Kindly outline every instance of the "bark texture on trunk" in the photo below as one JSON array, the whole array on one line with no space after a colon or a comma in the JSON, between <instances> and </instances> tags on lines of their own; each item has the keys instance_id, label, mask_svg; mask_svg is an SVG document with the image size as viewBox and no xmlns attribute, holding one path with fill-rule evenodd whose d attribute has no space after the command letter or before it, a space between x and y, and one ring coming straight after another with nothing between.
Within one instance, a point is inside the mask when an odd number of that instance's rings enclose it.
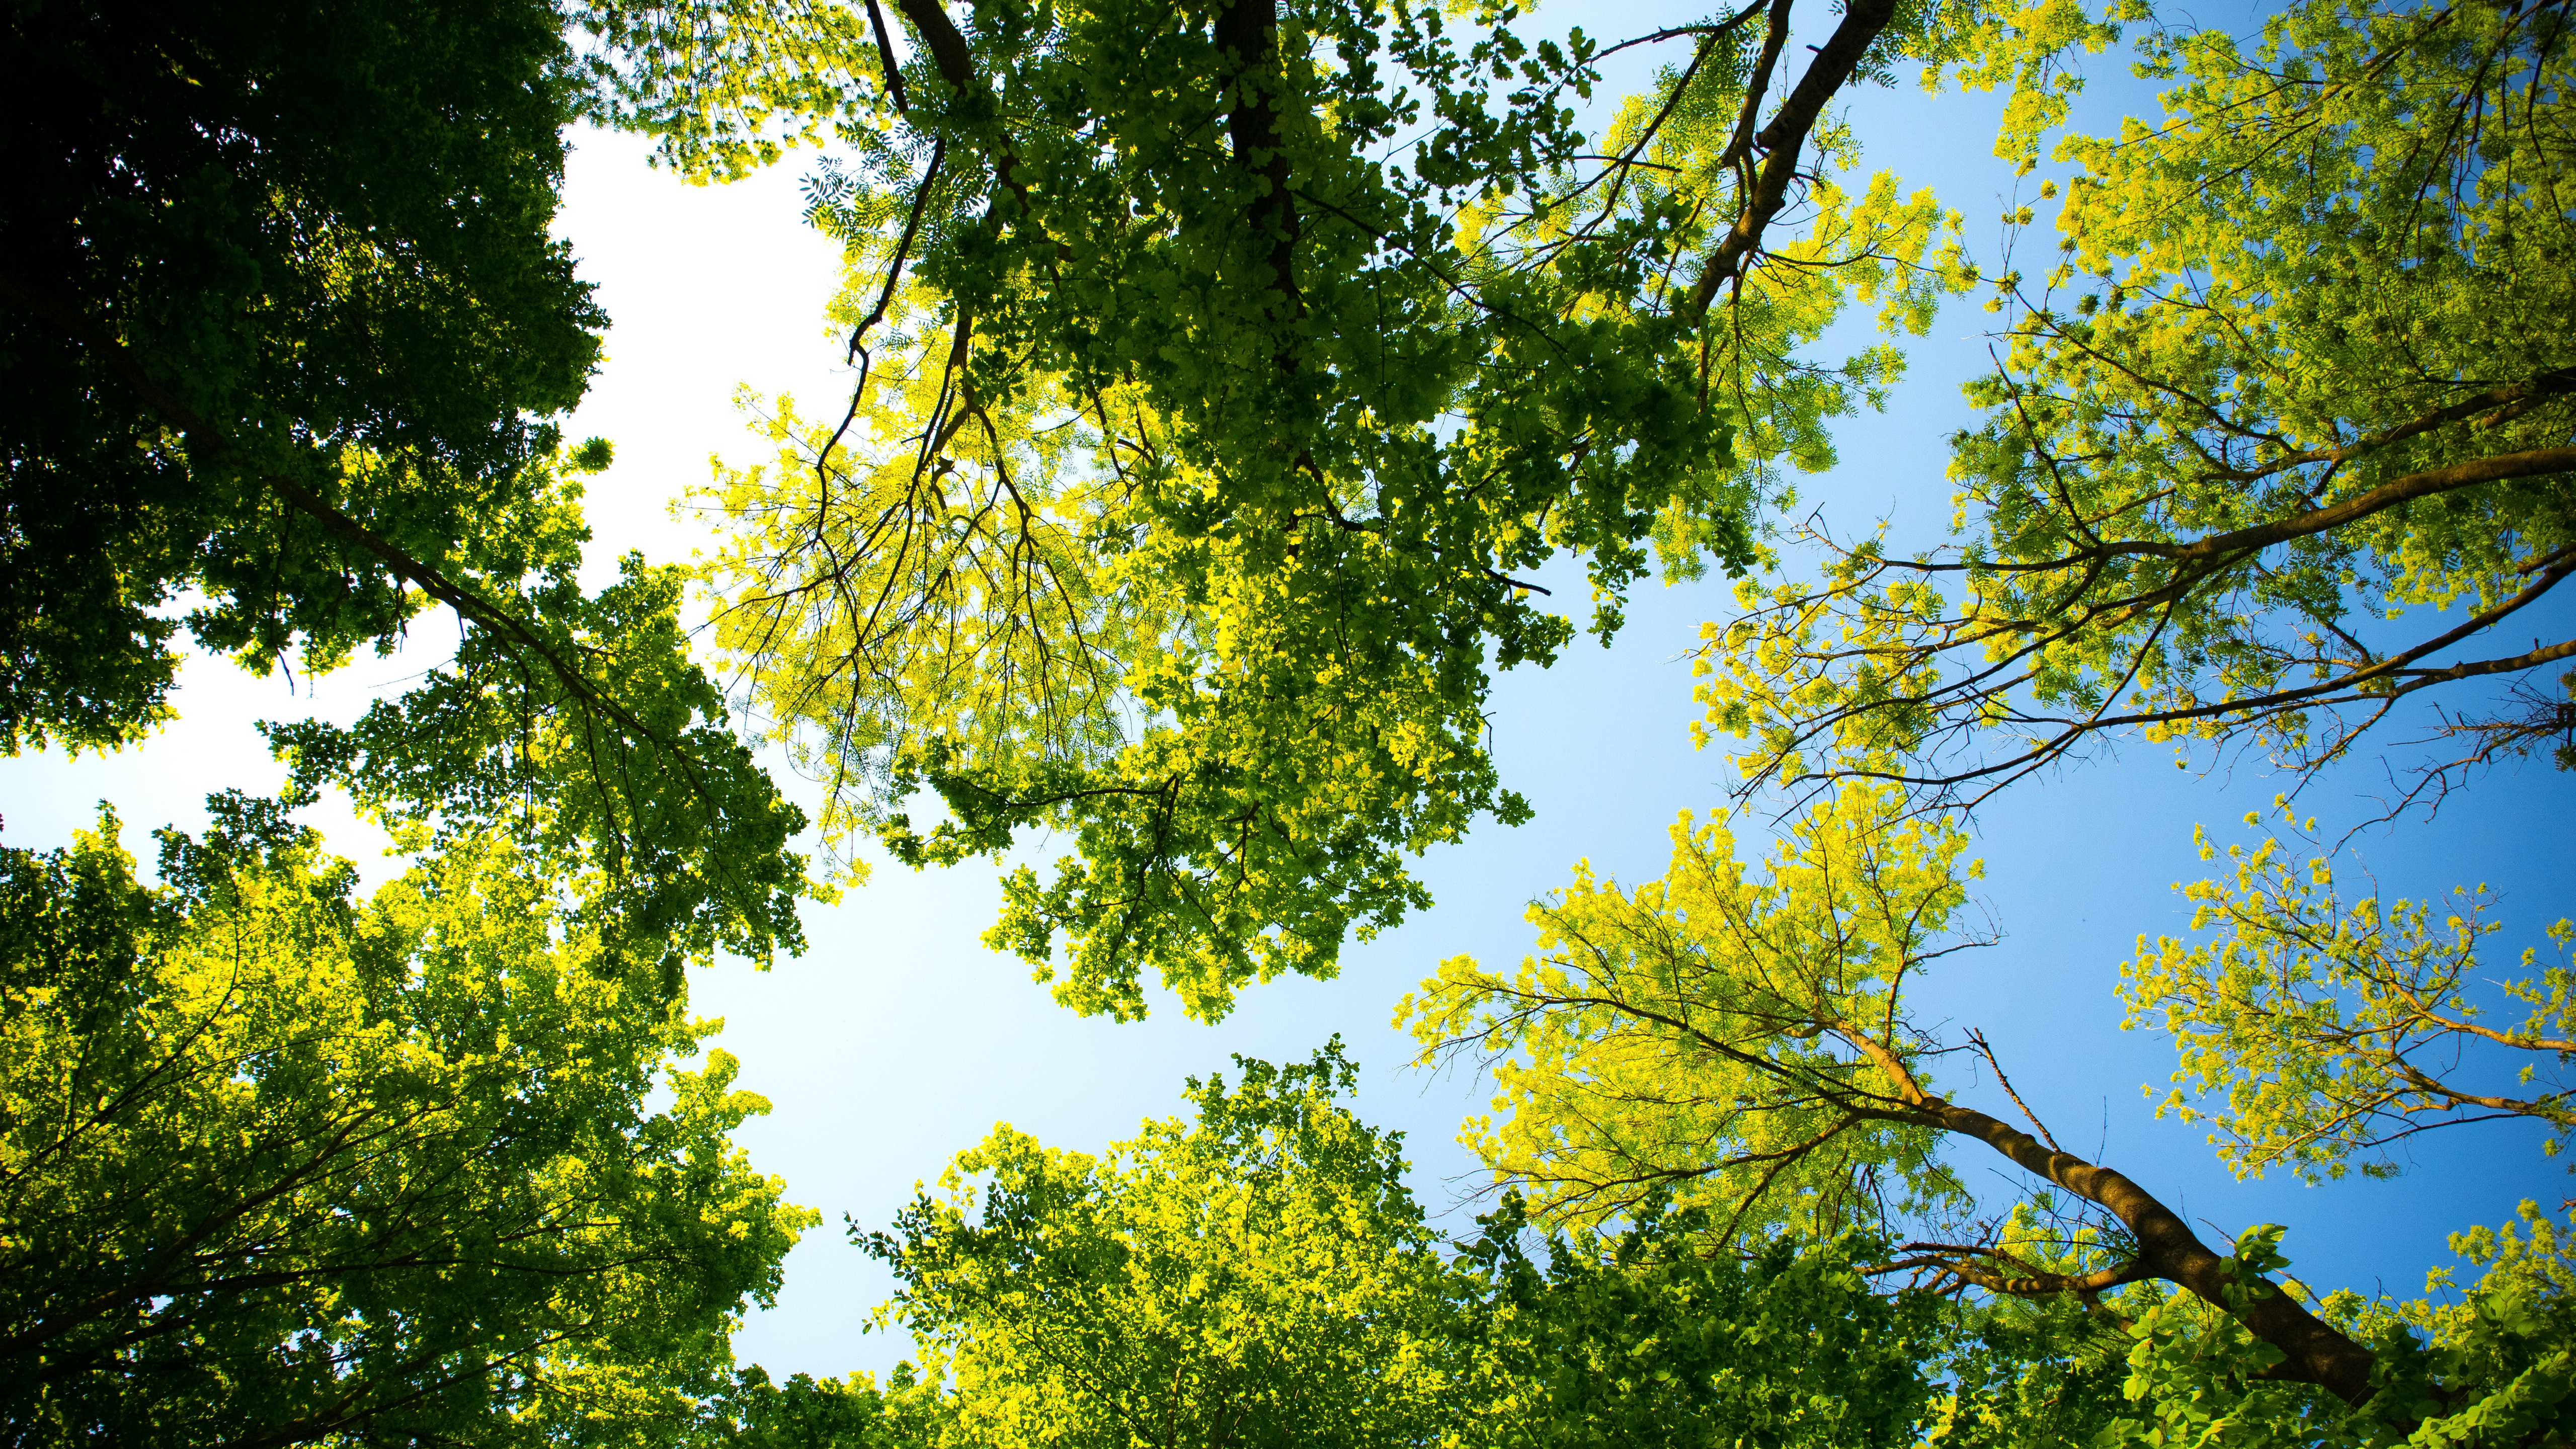
<instances>
[{"instance_id":1,"label":"bark texture on trunk","mask_svg":"<svg viewBox=\"0 0 2576 1449\"><path fill-rule=\"evenodd\" d=\"M2226 1274L2226 1257L2204 1244L2178 1214L2126 1175L2051 1148L2009 1124L1977 1110L1927 1096L1917 1109L1924 1124L1982 1141L2024 1169L2110 1211L2136 1236L2141 1274L2176 1283L2234 1317L2254 1335L2286 1354L2281 1376L2319 1385L2348 1403L2357 1405L2371 1397L2374 1356L2309 1312L2280 1287L2257 1280L2239 1285Z\"/></svg>"},{"instance_id":2,"label":"bark texture on trunk","mask_svg":"<svg viewBox=\"0 0 2576 1449\"><path fill-rule=\"evenodd\" d=\"M1275 0L1234 0L1218 17L1213 35L1221 51L1229 53L1234 102L1229 118L1229 137L1236 164L1266 184L1262 193L1253 201L1246 218L1257 249L1267 239L1265 261L1271 273L1267 285L1284 299L1288 317L1302 312L1302 297L1295 277L1294 254L1301 225L1290 190L1291 170L1278 133L1277 21Z\"/></svg>"}]
</instances>

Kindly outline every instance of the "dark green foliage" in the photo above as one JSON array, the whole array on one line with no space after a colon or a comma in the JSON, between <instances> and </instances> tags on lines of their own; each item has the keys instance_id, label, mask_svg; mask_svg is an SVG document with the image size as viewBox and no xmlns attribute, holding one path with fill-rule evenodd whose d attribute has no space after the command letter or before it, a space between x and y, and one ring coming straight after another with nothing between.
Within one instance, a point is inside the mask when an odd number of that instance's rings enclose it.
<instances>
[{"instance_id":1,"label":"dark green foliage","mask_svg":"<svg viewBox=\"0 0 2576 1449\"><path fill-rule=\"evenodd\" d=\"M808 890L801 858L786 847L805 822L726 725L724 702L688 653L678 617L680 575L629 555L619 583L587 597L564 571L514 601L551 658L572 662L592 698L576 697L523 646L479 628L462 639L454 661L345 729L315 721L263 726L302 790L335 783L394 825L427 827L435 840L520 821L552 878L601 881L582 918L605 938L610 967L646 969L676 994L681 964L722 948L765 962L775 950L802 951L796 901Z\"/></svg>"},{"instance_id":2,"label":"dark green foliage","mask_svg":"<svg viewBox=\"0 0 2576 1449\"><path fill-rule=\"evenodd\" d=\"M2088 1444L2124 1412L2133 1411L2123 1394L2132 1340L2118 1328L2067 1295L2052 1299L2000 1300L1967 1308L1969 1322L1947 1364L1952 1392L1937 1408L1933 1442L1948 1449L1996 1449L2053 1442Z\"/></svg>"},{"instance_id":3,"label":"dark green foliage","mask_svg":"<svg viewBox=\"0 0 2576 1449\"><path fill-rule=\"evenodd\" d=\"M284 478L448 575L509 581L542 564L552 536L522 517L548 482L528 466L555 445L545 417L570 409L586 386L604 324L564 245L549 238L564 153L564 47L552 7L532 0L291 0L291 4L13 3L0 12L6 192L0 235L0 746L109 747L136 739L167 713L181 619L198 644L268 670L300 639L305 668L330 668L361 642L387 643L423 604L375 558L293 509L272 480Z\"/></svg>"},{"instance_id":4,"label":"dark green foliage","mask_svg":"<svg viewBox=\"0 0 2576 1449\"><path fill-rule=\"evenodd\" d=\"M346 732L306 723L272 730L304 790L335 782L397 822L435 821L450 834L525 813L559 877L602 871L614 962L641 956L675 990L679 960L725 946L758 956L800 944L792 911L804 870L783 844L803 823L736 742L674 619L677 580L648 570L592 599L573 582L586 540L574 475L609 465L606 439L561 452L553 423L585 389L605 321L552 237L572 90L558 15L527 0L337 0L288 6L23 7L9 12L12 72L41 80L9 92L13 204L0 222L0 442L8 518L0 533L0 749L120 746L169 716L179 632L256 670L334 667L362 642L386 649L434 599L471 621L454 665Z\"/></svg>"},{"instance_id":5,"label":"dark green foliage","mask_svg":"<svg viewBox=\"0 0 2576 1449\"><path fill-rule=\"evenodd\" d=\"M1736 1445L1911 1446L1932 1410L1953 1308L1922 1292L1880 1293L1860 1271L1885 1246L1854 1236L1828 1243L1778 1241L1750 1260L1711 1251L1698 1213L1649 1211L1613 1239L1586 1235L1548 1240L1544 1264L1529 1255L1525 1210L1513 1196L1464 1250L1457 1265L1489 1397L1479 1415L1497 1445L1552 1449L1677 1449Z\"/></svg>"}]
</instances>

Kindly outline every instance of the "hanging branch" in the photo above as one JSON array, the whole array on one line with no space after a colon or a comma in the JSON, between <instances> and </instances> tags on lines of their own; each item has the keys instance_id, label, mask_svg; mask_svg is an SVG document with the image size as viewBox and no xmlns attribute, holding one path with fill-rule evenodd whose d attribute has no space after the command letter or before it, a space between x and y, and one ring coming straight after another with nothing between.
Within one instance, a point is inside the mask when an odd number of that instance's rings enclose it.
<instances>
[{"instance_id":1,"label":"hanging branch","mask_svg":"<svg viewBox=\"0 0 2576 1449\"><path fill-rule=\"evenodd\" d=\"M538 656L570 693L629 732L687 759L686 751L659 736L618 702L599 691L581 671L564 658L526 621L479 596L289 478L253 464L253 472L283 500L322 526L326 532L378 559L388 570L492 633ZM100 357L122 381L175 428L187 434L193 448L210 461L233 453L231 446L209 422L152 379L126 345L96 332L71 310L10 277L0 276L0 296L60 327Z\"/></svg>"}]
</instances>

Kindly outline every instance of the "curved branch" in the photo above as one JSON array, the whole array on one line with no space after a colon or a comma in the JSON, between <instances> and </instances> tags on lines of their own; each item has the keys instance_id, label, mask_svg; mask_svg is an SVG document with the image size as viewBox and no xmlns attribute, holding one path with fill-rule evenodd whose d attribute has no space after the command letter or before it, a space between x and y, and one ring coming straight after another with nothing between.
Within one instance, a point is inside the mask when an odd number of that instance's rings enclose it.
<instances>
[{"instance_id":1,"label":"curved branch","mask_svg":"<svg viewBox=\"0 0 2576 1449\"><path fill-rule=\"evenodd\" d=\"M1941 1098L1926 1098L1914 1111L1912 1120L1982 1142L2028 1172L2111 1211L2136 1238L2140 1250L2132 1266L2139 1274L2175 1282L2232 1317L2287 1357L2279 1367L2283 1378L2314 1384L2355 1406L2371 1397L2374 1355L2300 1306L2286 1291L2265 1282L2238 1282L2227 1259L2205 1245L2178 1214L2125 1174L2049 1148L2006 1122Z\"/></svg>"},{"instance_id":2,"label":"curved branch","mask_svg":"<svg viewBox=\"0 0 2576 1449\"><path fill-rule=\"evenodd\" d=\"M1720 288L1738 275L1762 241L1764 231L1785 204L1800 152L1827 102L1849 80L1878 36L1895 17L1896 0L1851 0L1838 27L1772 120L1754 137L1754 145L1768 153L1735 225L1710 257L1684 309L1689 318L1701 318Z\"/></svg>"},{"instance_id":3,"label":"curved branch","mask_svg":"<svg viewBox=\"0 0 2576 1449\"><path fill-rule=\"evenodd\" d=\"M254 473L283 500L321 525L331 535L377 558L392 572L467 619L540 658L570 694L634 735L688 758L675 742L663 739L616 701L603 694L524 620L482 598L291 479L254 465ZM76 312L9 277L0 276L0 296L58 326L95 353L132 391L210 460L233 452L230 444L207 420L151 378L125 344L96 332Z\"/></svg>"}]
</instances>

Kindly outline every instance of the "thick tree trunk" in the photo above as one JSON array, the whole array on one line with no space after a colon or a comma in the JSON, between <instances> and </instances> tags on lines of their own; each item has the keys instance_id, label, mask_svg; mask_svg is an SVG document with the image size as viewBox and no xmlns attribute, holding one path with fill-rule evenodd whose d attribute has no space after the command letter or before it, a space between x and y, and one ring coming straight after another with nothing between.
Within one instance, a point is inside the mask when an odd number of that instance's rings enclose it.
<instances>
[{"instance_id":1,"label":"thick tree trunk","mask_svg":"<svg viewBox=\"0 0 2576 1449\"><path fill-rule=\"evenodd\" d=\"M2114 1213L2138 1240L2138 1266L2146 1275L2176 1283L2233 1316L2256 1336L2286 1354L2283 1376L2317 1385L2356 1406L2371 1396L2372 1354L2307 1311L2283 1289L2258 1281L2236 1284L2225 1274L2225 1258L2201 1242L2179 1215L2124 1174L2048 1147L1996 1117L1939 1098L1925 1097L1916 1108L1924 1124L1980 1140L2025 1169Z\"/></svg>"},{"instance_id":2,"label":"thick tree trunk","mask_svg":"<svg viewBox=\"0 0 2576 1449\"><path fill-rule=\"evenodd\" d=\"M1234 99L1229 119L1230 142L1237 165L1266 184L1246 214L1256 250L1267 239L1268 286L1286 301L1286 315L1294 317L1303 307L1294 269L1294 252L1301 226L1290 190L1290 167L1278 134L1275 0L1234 0L1217 18L1214 37L1221 51L1229 52Z\"/></svg>"},{"instance_id":3,"label":"thick tree trunk","mask_svg":"<svg viewBox=\"0 0 2576 1449\"><path fill-rule=\"evenodd\" d=\"M2225 1273L2226 1258L2201 1242L2180 1216L2126 1175L2049 1146L1993 1116L1926 1093L1898 1055L1870 1034L1845 1026L1837 1029L1885 1073L1903 1107L1867 1110L1864 1115L1928 1126L1981 1141L2029 1172L2112 1212L2137 1239L2136 1275L2174 1282L2225 1312L2286 1357L2275 1376L2317 1385L2356 1406L2371 1397L2374 1355L2300 1306L2285 1289L2258 1280L2237 1284Z\"/></svg>"}]
</instances>

